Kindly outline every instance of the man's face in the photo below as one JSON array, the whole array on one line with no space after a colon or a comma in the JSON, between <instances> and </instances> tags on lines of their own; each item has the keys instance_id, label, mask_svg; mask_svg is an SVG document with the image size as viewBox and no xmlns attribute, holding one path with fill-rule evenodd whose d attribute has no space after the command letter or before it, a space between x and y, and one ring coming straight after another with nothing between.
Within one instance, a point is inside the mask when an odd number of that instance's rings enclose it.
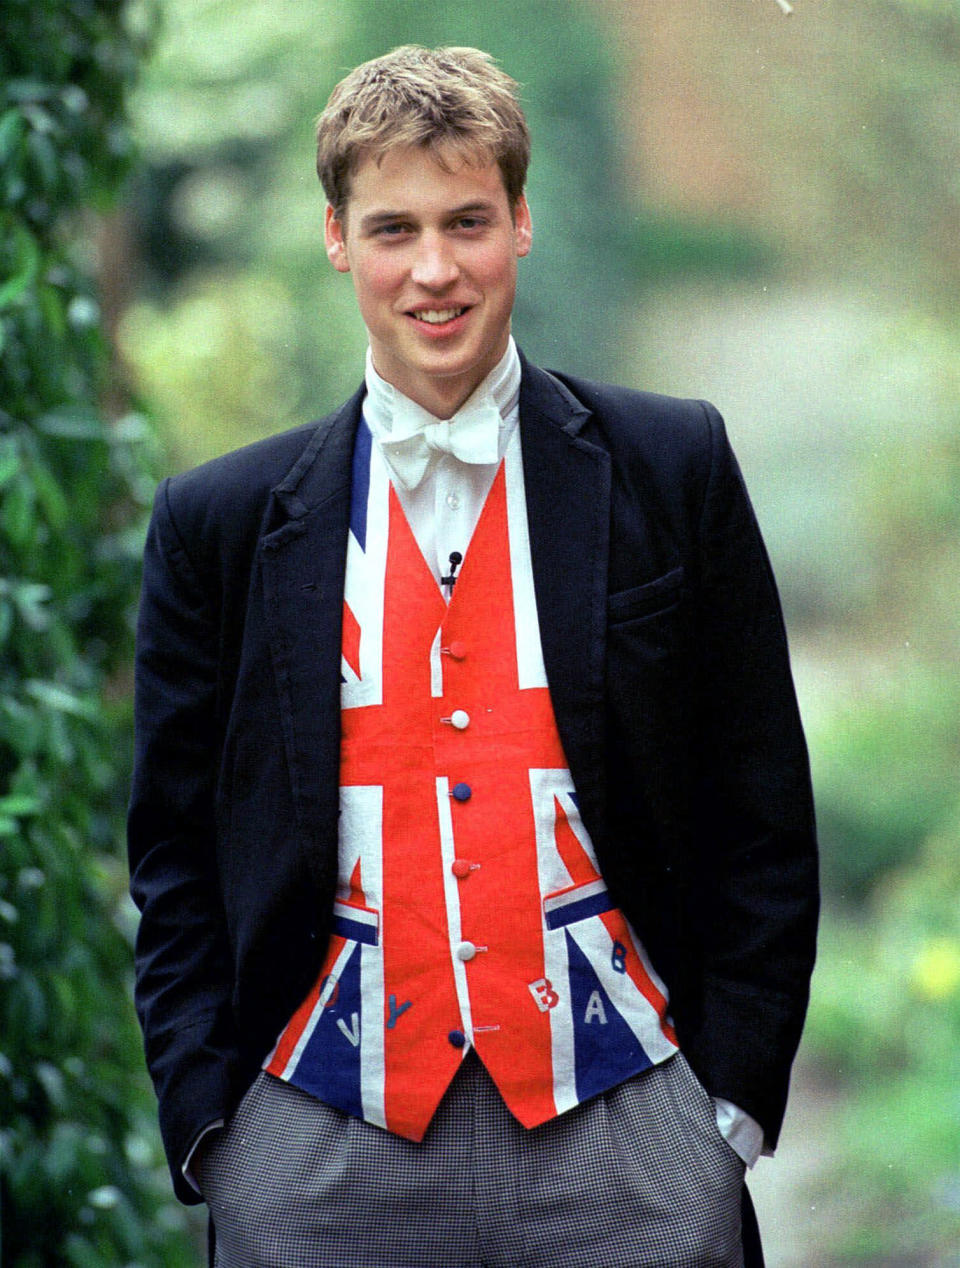
<instances>
[{"instance_id":1,"label":"man's face","mask_svg":"<svg viewBox=\"0 0 960 1268\"><path fill-rule=\"evenodd\" d=\"M338 271L351 272L360 312L369 334L374 366L383 378L437 417L450 417L503 355L507 345L516 284L517 258L530 252L531 218L524 198L511 210L497 163L472 167L453 157L446 172L423 147L403 147L387 152L380 162L365 158L353 176L344 224L327 208L325 238L328 257Z\"/></svg>"}]
</instances>

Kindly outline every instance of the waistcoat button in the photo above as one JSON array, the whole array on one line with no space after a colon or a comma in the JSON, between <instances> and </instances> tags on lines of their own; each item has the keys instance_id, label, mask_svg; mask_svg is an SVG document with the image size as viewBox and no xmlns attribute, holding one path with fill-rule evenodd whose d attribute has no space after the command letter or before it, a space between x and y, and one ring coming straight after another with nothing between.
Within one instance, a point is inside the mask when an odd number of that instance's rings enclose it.
<instances>
[{"instance_id":1,"label":"waistcoat button","mask_svg":"<svg viewBox=\"0 0 960 1268\"><path fill-rule=\"evenodd\" d=\"M466 1043L466 1036L461 1030L452 1030L448 1035L448 1040L453 1047L458 1048L463 1048Z\"/></svg>"},{"instance_id":2,"label":"waistcoat button","mask_svg":"<svg viewBox=\"0 0 960 1268\"><path fill-rule=\"evenodd\" d=\"M447 649L450 656L455 660L463 660L466 656L466 644L459 640L453 640Z\"/></svg>"},{"instance_id":3,"label":"waistcoat button","mask_svg":"<svg viewBox=\"0 0 960 1268\"><path fill-rule=\"evenodd\" d=\"M455 729L462 730L466 729L470 723L470 717L468 713L460 708L452 712L450 719L451 723Z\"/></svg>"},{"instance_id":4,"label":"waistcoat button","mask_svg":"<svg viewBox=\"0 0 960 1268\"><path fill-rule=\"evenodd\" d=\"M470 799L472 792L470 785L461 782L453 786L452 795L458 802L464 802Z\"/></svg>"},{"instance_id":5,"label":"waistcoat button","mask_svg":"<svg viewBox=\"0 0 960 1268\"><path fill-rule=\"evenodd\" d=\"M463 941L456 947L456 955L458 959L465 962L471 960L476 954L477 950L476 945L469 941Z\"/></svg>"},{"instance_id":6,"label":"waistcoat button","mask_svg":"<svg viewBox=\"0 0 960 1268\"><path fill-rule=\"evenodd\" d=\"M454 860L451 866L451 871L459 880L468 877L473 867L468 860L459 858Z\"/></svg>"}]
</instances>

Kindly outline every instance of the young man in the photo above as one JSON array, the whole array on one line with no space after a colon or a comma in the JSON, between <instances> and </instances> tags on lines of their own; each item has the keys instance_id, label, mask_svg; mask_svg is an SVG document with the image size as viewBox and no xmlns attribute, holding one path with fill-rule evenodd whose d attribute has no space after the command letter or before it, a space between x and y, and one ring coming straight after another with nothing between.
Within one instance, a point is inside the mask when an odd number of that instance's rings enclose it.
<instances>
[{"instance_id":1,"label":"young man","mask_svg":"<svg viewBox=\"0 0 960 1268\"><path fill-rule=\"evenodd\" d=\"M523 190L530 144L513 82L477 50L404 48L359 67L336 88L317 128L329 261L351 277L370 342L364 388L324 421L255 445L160 485L147 544L137 659L137 759L130 819L132 892L143 913L137 949L137 1000L176 1192L210 1205L220 1265L735 1265L757 1261L743 1170L776 1141L806 1004L816 917L815 843L807 764L773 580L739 473L713 408L548 374L523 360L509 335L518 259L531 249L532 221Z\"/></svg>"}]
</instances>

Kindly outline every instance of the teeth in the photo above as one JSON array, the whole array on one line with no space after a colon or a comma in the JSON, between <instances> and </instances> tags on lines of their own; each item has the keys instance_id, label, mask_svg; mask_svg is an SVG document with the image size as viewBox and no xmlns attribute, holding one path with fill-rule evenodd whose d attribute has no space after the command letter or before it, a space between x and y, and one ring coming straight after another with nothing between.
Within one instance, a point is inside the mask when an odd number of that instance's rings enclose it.
<instances>
[{"instance_id":1,"label":"teeth","mask_svg":"<svg viewBox=\"0 0 960 1268\"><path fill-rule=\"evenodd\" d=\"M462 308L452 308L441 310L418 310L414 312L414 316L419 320L424 321L430 324L440 324L449 321L458 316L465 310Z\"/></svg>"}]
</instances>

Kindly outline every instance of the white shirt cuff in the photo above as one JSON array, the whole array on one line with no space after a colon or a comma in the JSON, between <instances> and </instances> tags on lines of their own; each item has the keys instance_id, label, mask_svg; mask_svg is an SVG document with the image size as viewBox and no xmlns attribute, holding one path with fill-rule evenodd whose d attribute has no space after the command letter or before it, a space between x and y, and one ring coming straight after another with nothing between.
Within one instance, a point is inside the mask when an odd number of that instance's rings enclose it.
<instances>
[{"instance_id":1,"label":"white shirt cuff","mask_svg":"<svg viewBox=\"0 0 960 1268\"><path fill-rule=\"evenodd\" d=\"M762 1127L749 1115L731 1102L722 1098L714 1097L718 1130L748 1168L753 1168L762 1152L772 1156L772 1150L764 1149L764 1136Z\"/></svg>"},{"instance_id":2,"label":"white shirt cuff","mask_svg":"<svg viewBox=\"0 0 960 1268\"><path fill-rule=\"evenodd\" d=\"M181 1167L184 1178L197 1194L202 1196L200 1187L194 1175L192 1168L193 1159L200 1142L209 1134L224 1127L226 1121L222 1118L213 1121L205 1126L196 1136Z\"/></svg>"}]
</instances>

